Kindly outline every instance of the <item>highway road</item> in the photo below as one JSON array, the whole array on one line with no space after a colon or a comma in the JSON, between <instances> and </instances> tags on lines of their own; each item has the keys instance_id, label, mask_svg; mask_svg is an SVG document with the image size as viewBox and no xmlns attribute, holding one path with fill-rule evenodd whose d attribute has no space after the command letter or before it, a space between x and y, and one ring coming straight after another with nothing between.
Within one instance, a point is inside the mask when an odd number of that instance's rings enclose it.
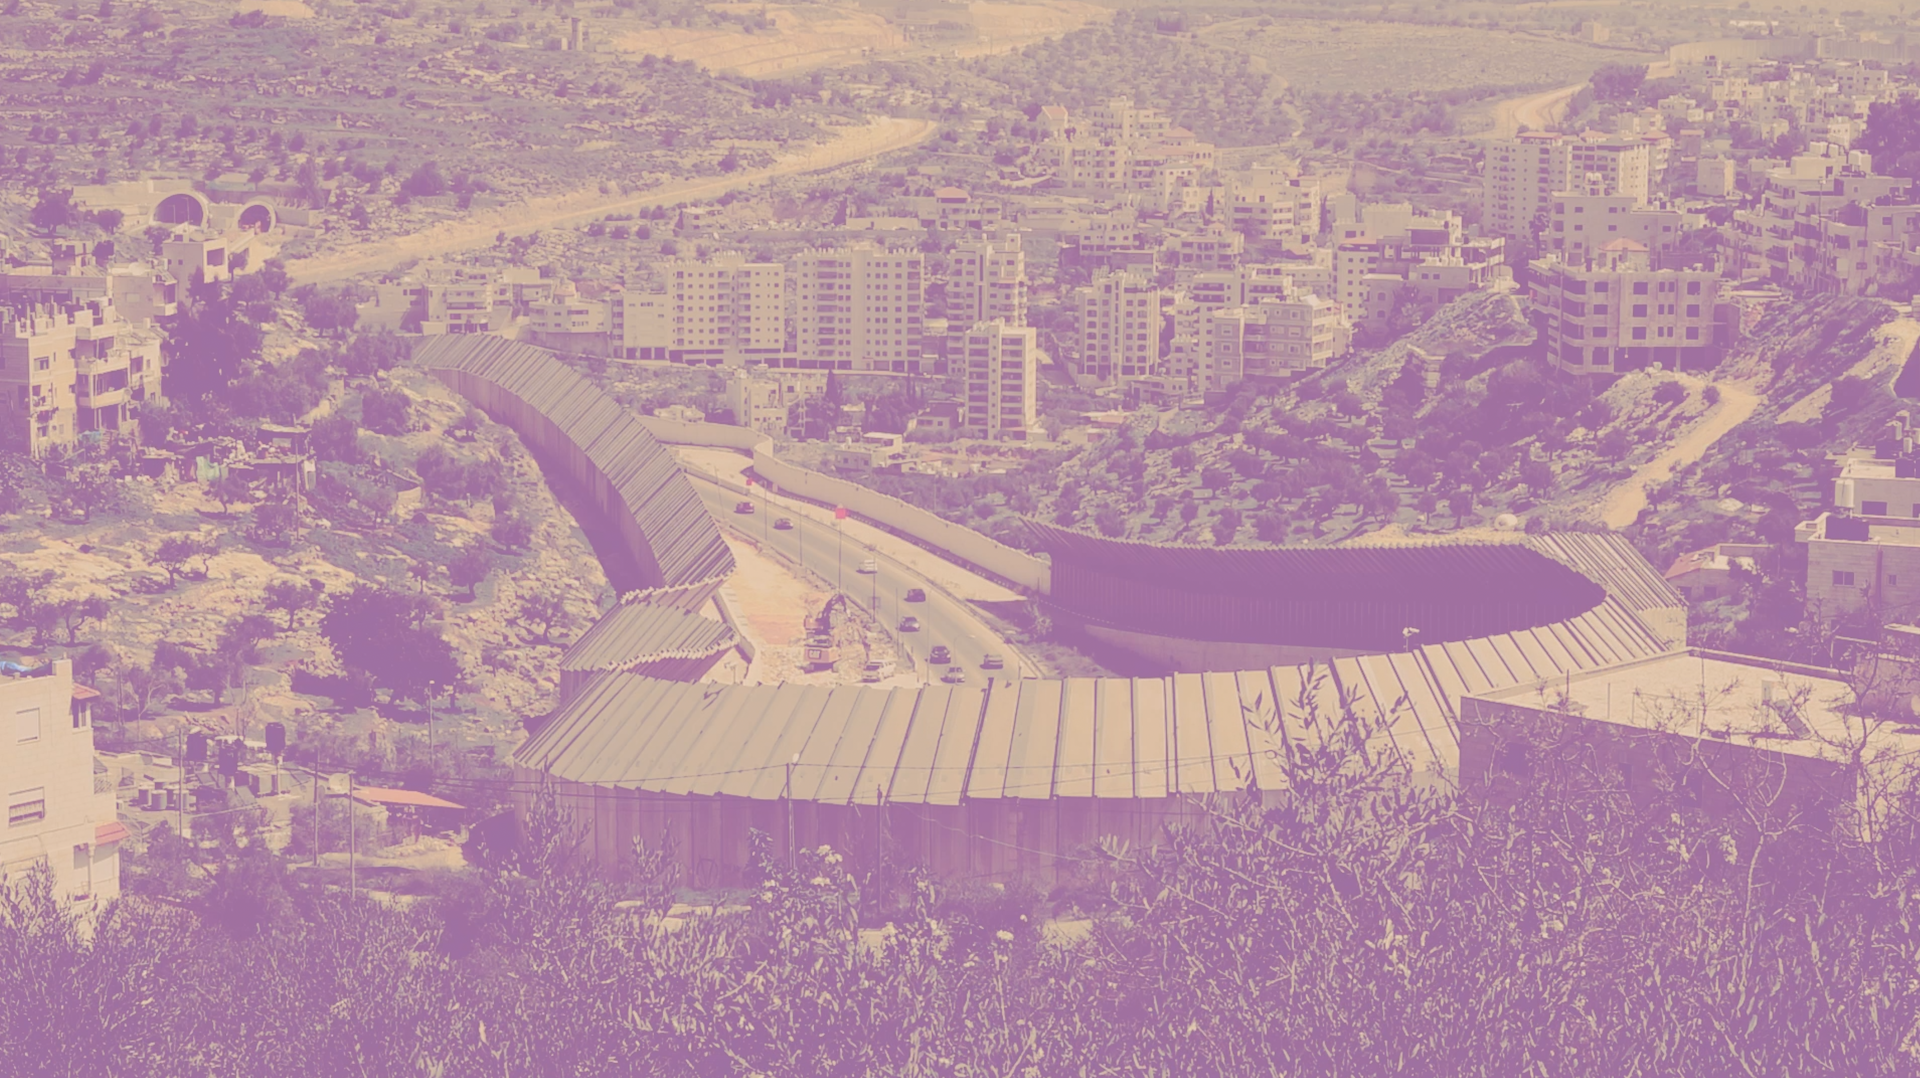
<instances>
[{"instance_id":1,"label":"highway road","mask_svg":"<svg viewBox=\"0 0 1920 1078\"><path fill-rule=\"evenodd\" d=\"M934 645L946 645L952 653L952 664L964 669L967 685L984 686L989 677L1018 678L1021 674L1019 657L962 602L949 597L897 561L854 540L845 538L831 525L785 507L783 498L756 487L751 500L691 471L688 476L718 522L791 562L801 564L829 585L836 585L855 603L874 612L912 661L912 670L902 668L898 673L939 680L947 665L928 670L927 656ZM1001 655L1008 666L1001 671L982 671L981 660L989 652ZM922 626L918 632L897 632L898 621L909 614L918 618ZM923 602L906 602L906 592L916 587L926 592ZM753 501L756 511L750 516L734 511L741 500ZM873 558L877 572L860 573L864 559ZM795 525L790 531L772 527L783 516Z\"/></svg>"}]
</instances>

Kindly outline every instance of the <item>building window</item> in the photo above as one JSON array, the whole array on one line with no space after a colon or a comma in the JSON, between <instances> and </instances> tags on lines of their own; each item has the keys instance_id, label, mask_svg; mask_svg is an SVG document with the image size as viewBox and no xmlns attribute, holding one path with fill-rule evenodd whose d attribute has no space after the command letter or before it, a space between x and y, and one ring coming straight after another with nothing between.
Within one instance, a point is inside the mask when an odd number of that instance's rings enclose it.
<instances>
[{"instance_id":1,"label":"building window","mask_svg":"<svg viewBox=\"0 0 1920 1078\"><path fill-rule=\"evenodd\" d=\"M14 728L16 741L24 743L38 740L40 733L40 712L38 708L30 708L16 712Z\"/></svg>"},{"instance_id":2,"label":"building window","mask_svg":"<svg viewBox=\"0 0 1920 1078\"><path fill-rule=\"evenodd\" d=\"M9 826L23 826L44 821L47 816L44 787L14 792L9 799Z\"/></svg>"},{"instance_id":3,"label":"building window","mask_svg":"<svg viewBox=\"0 0 1920 1078\"><path fill-rule=\"evenodd\" d=\"M1861 511L1864 515L1875 516L1886 516L1888 505L1885 501L1862 501L1861 506Z\"/></svg>"},{"instance_id":4,"label":"building window","mask_svg":"<svg viewBox=\"0 0 1920 1078\"><path fill-rule=\"evenodd\" d=\"M1834 570L1832 573L1832 584L1835 586L1853 586L1855 582L1855 574L1851 571Z\"/></svg>"}]
</instances>

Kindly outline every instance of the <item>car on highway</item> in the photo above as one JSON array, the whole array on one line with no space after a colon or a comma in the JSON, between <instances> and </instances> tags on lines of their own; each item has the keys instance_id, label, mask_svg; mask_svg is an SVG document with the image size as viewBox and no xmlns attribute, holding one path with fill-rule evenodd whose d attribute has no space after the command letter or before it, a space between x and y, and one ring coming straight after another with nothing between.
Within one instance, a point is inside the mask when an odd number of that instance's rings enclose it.
<instances>
[{"instance_id":1,"label":"car on highway","mask_svg":"<svg viewBox=\"0 0 1920 1078\"><path fill-rule=\"evenodd\" d=\"M750 501L744 500L736 503L734 510L735 514L750 515L755 512L755 505Z\"/></svg>"},{"instance_id":2,"label":"car on highway","mask_svg":"<svg viewBox=\"0 0 1920 1078\"><path fill-rule=\"evenodd\" d=\"M910 602L926 602L926 593L924 589L920 588L909 588L905 594L905 601Z\"/></svg>"},{"instance_id":3,"label":"car on highway","mask_svg":"<svg viewBox=\"0 0 1920 1078\"><path fill-rule=\"evenodd\" d=\"M930 649L928 660L930 664L937 665L948 664L951 660L951 653L947 645L935 645Z\"/></svg>"},{"instance_id":4,"label":"car on highway","mask_svg":"<svg viewBox=\"0 0 1920 1078\"><path fill-rule=\"evenodd\" d=\"M869 683L875 683L883 680L894 672L892 664L879 660L869 660L863 669L861 677L862 682Z\"/></svg>"},{"instance_id":5,"label":"car on highway","mask_svg":"<svg viewBox=\"0 0 1920 1078\"><path fill-rule=\"evenodd\" d=\"M920 630L920 623L917 617L911 616L907 616L902 618L898 624L898 631L903 632L916 632Z\"/></svg>"},{"instance_id":6,"label":"car on highway","mask_svg":"<svg viewBox=\"0 0 1920 1078\"><path fill-rule=\"evenodd\" d=\"M944 684L964 684L968 678L964 667L957 666L949 666L943 674L941 679Z\"/></svg>"},{"instance_id":7,"label":"car on highway","mask_svg":"<svg viewBox=\"0 0 1920 1078\"><path fill-rule=\"evenodd\" d=\"M876 559L870 557L864 559L859 567L858 572L865 574L870 574L877 573L878 568Z\"/></svg>"},{"instance_id":8,"label":"car on highway","mask_svg":"<svg viewBox=\"0 0 1920 1078\"><path fill-rule=\"evenodd\" d=\"M791 519L784 517L779 517L773 523L774 530L789 530L793 529L794 525Z\"/></svg>"},{"instance_id":9,"label":"car on highway","mask_svg":"<svg viewBox=\"0 0 1920 1078\"><path fill-rule=\"evenodd\" d=\"M988 653L983 657L980 668L990 670L999 669L1003 669L1005 665L1004 657L997 653Z\"/></svg>"}]
</instances>

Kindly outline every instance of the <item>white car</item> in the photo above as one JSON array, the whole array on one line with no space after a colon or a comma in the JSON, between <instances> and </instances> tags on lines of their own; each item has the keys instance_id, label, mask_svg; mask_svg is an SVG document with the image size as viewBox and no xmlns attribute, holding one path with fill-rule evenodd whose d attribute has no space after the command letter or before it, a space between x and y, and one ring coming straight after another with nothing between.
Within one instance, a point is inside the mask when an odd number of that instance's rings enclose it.
<instances>
[{"instance_id":1,"label":"white car","mask_svg":"<svg viewBox=\"0 0 1920 1078\"><path fill-rule=\"evenodd\" d=\"M870 557L864 559L859 567L858 572L865 574L872 574L877 573L877 563L876 559Z\"/></svg>"}]
</instances>

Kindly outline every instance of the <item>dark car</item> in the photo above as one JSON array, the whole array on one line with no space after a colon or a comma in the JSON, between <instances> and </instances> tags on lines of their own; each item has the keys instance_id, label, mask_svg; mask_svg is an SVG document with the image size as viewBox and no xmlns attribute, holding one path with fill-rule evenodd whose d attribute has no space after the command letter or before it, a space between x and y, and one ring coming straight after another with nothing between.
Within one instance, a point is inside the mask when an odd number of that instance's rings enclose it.
<instances>
[{"instance_id":1,"label":"dark car","mask_svg":"<svg viewBox=\"0 0 1920 1078\"><path fill-rule=\"evenodd\" d=\"M744 500L736 503L734 510L735 514L752 515L755 511L754 503Z\"/></svg>"},{"instance_id":2,"label":"dark car","mask_svg":"<svg viewBox=\"0 0 1920 1078\"><path fill-rule=\"evenodd\" d=\"M779 517L773 523L774 530L791 530L794 526L792 520L784 517Z\"/></svg>"},{"instance_id":3,"label":"dark car","mask_svg":"<svg viewBox=\"0 0 1920 1078\"><path fill-rule=\"evenodd\" d=\"M951 654L949 648L945 645L936 645L930 650L928 662L935 665L948 664L951 660Z\"/></svg>"},{"instance_id":4,"label":"dark car","mask_svg":"<svg viewBox=\"0 0 1920 1078\"><path fill-rule=\"evenodd\" d=\"M898 631L903 632L916 632L920 630L920 624L916 616L906 616L901 619L898 626Z\"/></svg>"},{"instance_id":5,"label":"dark car","mask_svg":"<svg viewBox=\"0 0 1920 1078\"><path fill-rule=\"evenodd\" d=\"M924 589L918 588L910 588L905 594L905 601L910 602L922 602L926 601L926 593Z\"/></svg>"}]
</instances>

